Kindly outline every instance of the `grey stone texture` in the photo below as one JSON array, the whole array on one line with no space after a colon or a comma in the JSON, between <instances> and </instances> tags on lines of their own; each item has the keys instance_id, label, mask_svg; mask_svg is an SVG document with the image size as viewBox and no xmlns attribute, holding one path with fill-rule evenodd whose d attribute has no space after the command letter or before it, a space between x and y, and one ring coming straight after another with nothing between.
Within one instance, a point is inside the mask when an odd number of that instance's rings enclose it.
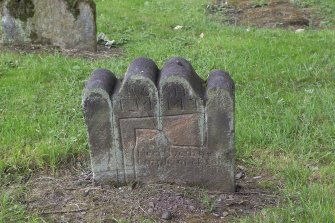
<instances>
[{"instance_id":1,"label":"grey stone texture","mask_svg":"<svg viewBox=\"0 0 335 223\"><path fill-rule=\"evenodd\" d=\"M169 60L160 71L152 60L145 58L135 59L130 65L123 80L117 80L111 72L101 69L94 71L84 90L83 99L84 114L88 130L92 166L94 180L101 183L112 183L116 185L122 185L136 181L147 183L164 182L185 185L197 185L213 190L229 192L235 191L234 122L234 83L228 73L217 70L210 72L207 84L198 76L189 62L182 58L175 57Z\"/></svg>"},{"instance_id":2,"label":"grey stone texture","mask_svg":"<svg viewBox=\"0 0 335 223\"><path fill-rule=\"evenodd\" d=\"M57 46L63 48L83 50L92 51L96 51L96 10L94 0L0 0L0 11L2 18L2 44L12 44L21 45L33 43L40 44Z\"/></svg>"}]
</instances>

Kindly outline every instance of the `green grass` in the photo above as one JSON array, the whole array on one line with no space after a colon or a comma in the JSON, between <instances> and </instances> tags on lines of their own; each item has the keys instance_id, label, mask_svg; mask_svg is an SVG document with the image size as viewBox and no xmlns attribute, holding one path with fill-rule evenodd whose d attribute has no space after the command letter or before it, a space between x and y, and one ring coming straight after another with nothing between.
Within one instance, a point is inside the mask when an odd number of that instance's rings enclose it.
<instances>
[{"instance_id":1,"label":"green grass","mask_svg":"<svg viewBox=\"0 0 335 223\"><path fill-rule=\"evenodd\" d=\"M151 57L161 67L166 60L173 56L182 56L191 61L196 71L205 79L211 69L223 69L229 71L236 83L236 138L237 158L260 174L264 172L271 174L281 182L280 186L275 186L274 190L278 190L283 197L283 202L279 207L264 210L258 215L240 221L245 222L335 222L335 99L335 34L334 30L308 30L303 33L282 30L252 29L229 27L220 24L219 19L210 19L206 12L206 0L155 1L97 0L98 32L105 32L109 38L124 43L124 55L107 60L89 61L82 59L66 58L58 54L46 55L19 54L6 52L0 52L0 185L4 186L23 177L31 172L46 169L56 170L70 160L88 158L88 150L86 134L81 107L81 95L85 82L94 68L101 67L110 69L120 77L125 73L128 64L136 57L141 56ZM18 219L34 222L37 218L26 213L19 197L10 198L4 190L0 189L0 223ZM322 2L319 7L335 8L335 2L331 0ZM177 25L183 25L182 30L172 30ZM316 4L313 0L305 0L310 4ZM198 36L204 32L204 39Z\"/></svg>"}]
</instances>

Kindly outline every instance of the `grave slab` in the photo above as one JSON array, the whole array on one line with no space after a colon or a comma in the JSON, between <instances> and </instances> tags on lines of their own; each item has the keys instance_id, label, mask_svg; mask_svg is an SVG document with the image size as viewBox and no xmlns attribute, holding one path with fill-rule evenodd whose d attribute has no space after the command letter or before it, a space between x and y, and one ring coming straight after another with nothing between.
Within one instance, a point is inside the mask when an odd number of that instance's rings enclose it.
<instances>
[{"instance_id":1,"label":"grave slab","mask_svg":"<svg viewBox=\"0 0 335 223\"><path fill-rule=\"evenodd\" d=\"M118 186L135 182L152 183L163 182L184 185L197 185L213 190L231 192L235 190L234 113L234 84L229 74L223 71L215 70L210 73L207 83L198 76L189 62L182 58L177 57L169 59L160 71L152 60L145 58L135 59L130 65L123 80L117 80L113 74L106 70L96 70L84 89L84 114L88 130L94 179L97 182L112 182ZM96 92L101 92L97 98Z\"/></svg>"}]
</instances>

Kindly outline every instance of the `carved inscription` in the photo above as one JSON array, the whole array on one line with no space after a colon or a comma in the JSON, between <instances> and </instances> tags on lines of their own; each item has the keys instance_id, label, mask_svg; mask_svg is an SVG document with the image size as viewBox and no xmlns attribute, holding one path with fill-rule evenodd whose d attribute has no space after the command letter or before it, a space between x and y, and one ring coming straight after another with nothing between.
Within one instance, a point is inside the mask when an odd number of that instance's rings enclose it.
<instances>
[{"instance_id":1,"label":"carved inscription","mask_svg":"<svg viewBox=\"0 0 335 223\"><path fill-rule=\"evenodd\" d=\"M135 179L136 177L135 157L136 135L136 129L153 129L157 128L155 125L155 120L152 118L129 118L127 119L120 119L119 121L120 123L121 141L122 146L123 150L123 154L125 166L126 172L127 170L128 175L132 175Z\"/></svg>"},{"instance_id":2,"label":"carved inscription","mask_svg":"<svg viewBox=\"0 0 335 223\"><path fill-rule=\"evenodd\" d=\"M193 166L198 166L202 164L203 163L200 149L199 147L177 146L172 146L170 149L170 155L167 160L167 165L170 166L186 166L184 167Z\"/></svg>"},{"instance_id":3,"label":"carved inscription","mask_svg":"<svg viewBox=\"0 0 335 223\"><path fill-rule=\"evenodd\" d=\"M169 111L184 111L197 110L197 104L195 99L189 96L188 92L186 90L183 85L173 83L169 83L163 86L163 93L164 97L163 102L165 105L165 109Z\"/></svg>"},{"instance_id":4,"label":"carved inscription","mask_svg":"<svg viewBox=\"0 0 335 223\"><path fill-rule=\"evenodd\" d=\"M164 148L163 150L164 145L160 142L162 140L160 131L155 129L136 129L136 146L135 150L137 153L137 157L136 161L138 166L144 166L149 169L154 168L154 170L165 165L165 161L166 152Z\"/></svg>"},{"instance_id":5,"label":"carved inscription","mask_svg":"<svg viewBox=\"0 0 335 223\"><path fill-rule=\"evenodd\" d=\"M199 127L198 122L199 118L199 114L191 114L187 115L180 115L163 117L163 130L155 129L154 118L135 118L121 119L120 121L121 137L125 160L129 160L129 166L137 166L134 169L134 175L138 175L137 171L137 167L146 168L150 173L157 171L157 168L161 168L175 166L198 166L203 164L204 162L205 153L201 150Z\"/></svg>"},{"instance_id":6,"label":"carved inscription","mask_svg":"<svg viewBox=\"0 0 335 223\"><path fill-rule=\"evenodd\" d=\"M166 98L167 109L169 110L178 109L182 110L184 109L184 105L183 98L185 98L185 88L184 90L183 86L176 86L167 84L167 85L164 86L163 91L165 92L169 92L169 93Z\"/></svg>"},{"instance_id":7,"label":"carved inscription","mask_svg":"<svg viewBox=\"0 0 335 223\"><path fill-rule=\"evenodd\" d=\"M145 110L149 111L153 109L152 103L149 97L137 98L125 98L125 97L120 100L120 107L122 111L136 112L140 111Z\"/></svg>"},{"instance_id":8,"label":"carved inscription","mask_svg":"<svg viewBox=\"0 0 335 223\"><path fill-rule=\"evenodd\" d=\"M132 86L128 84L124 87L119 99L119 109L124 112L137 112L145 110L145 111L149 111L153 110L154 106L154 101L152 101L152 97L150 96L149 91L146 86L143 86L139 84L137 85Z\"/></svg>"}]
</instances>

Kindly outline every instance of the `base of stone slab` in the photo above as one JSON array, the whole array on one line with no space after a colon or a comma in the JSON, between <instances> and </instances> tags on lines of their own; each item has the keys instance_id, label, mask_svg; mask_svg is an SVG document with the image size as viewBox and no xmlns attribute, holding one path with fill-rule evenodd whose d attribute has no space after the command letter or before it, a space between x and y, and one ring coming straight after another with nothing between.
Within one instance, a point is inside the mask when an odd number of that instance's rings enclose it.
<instances>
[{"instance_id":1,"label":"base of stone slab","mask_svg":"<svg viewBox=\"0 0 335 223\"><path fill-rule=\"evenodd\" d=\"M123 50L117 47L109 48L102 46L98 45L96 53L94 52L72 49L61 49L61 48L49 45L34 44L14 45L4 44L0 43L0 48L1 52L11 52L23 54L61 54L65 56L76 58L82 58L91 60L104 59L120 56L123 54Z\"/></svg>"},{"instance_id":2,"label":"base of stone slab","mask_svg":"<svg viewBox=\"0 0 335 223\"><path fill-rule=\"evenodd\" d=\"M237 188L236 186L233 187L228 190L227 189L213 188L208 188L207 186L199 184L178 184L174 182L153 182L151 183L139 181L135 181L131 183L123 184L118 183L109 179L104 179L106 180L93 180L93 185L96 186L100 186L103 188L111 188L126 187L133 188L139 186L146 186L154 184L160 184L175 185L183 187L191 187L204 189L214 193L231 193L236 192Z\"/></svg>"}]
</instances>

